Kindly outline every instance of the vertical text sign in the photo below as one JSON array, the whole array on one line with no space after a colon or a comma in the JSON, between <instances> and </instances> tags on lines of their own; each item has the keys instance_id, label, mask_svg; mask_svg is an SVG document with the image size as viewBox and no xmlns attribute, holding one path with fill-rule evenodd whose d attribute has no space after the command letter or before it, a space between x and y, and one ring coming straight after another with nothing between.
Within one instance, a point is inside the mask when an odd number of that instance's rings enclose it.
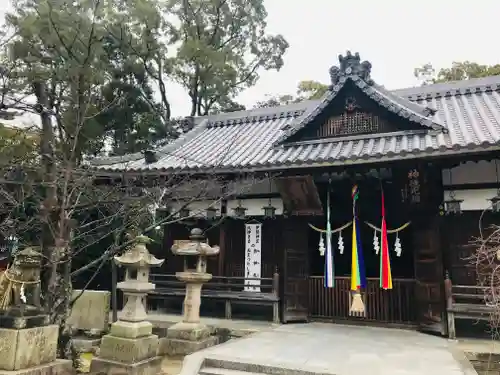
<instances>
[{"instance_id":1,"label":"vertical text sign","mask_svg":"<svg viewBox=\"0 0 500 375\"><path fill-rule=\"evenodd\" d=\"M261 262L262 224L256 224L245 224L245 287L243 291L260 292L260 280L250 280L261 277Z\"/></svg>"}]
</instances>

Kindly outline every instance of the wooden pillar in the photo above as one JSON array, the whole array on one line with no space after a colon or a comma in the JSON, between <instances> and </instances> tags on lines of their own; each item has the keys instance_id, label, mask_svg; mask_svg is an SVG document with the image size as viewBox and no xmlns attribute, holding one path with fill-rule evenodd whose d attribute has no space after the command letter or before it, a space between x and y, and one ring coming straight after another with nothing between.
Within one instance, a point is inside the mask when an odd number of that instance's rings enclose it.
<instances>
[{"instance_id":1,"label":"wooden pillar","mask_svg":"<svg viewBox=\"0 0 500 375\"><path fill-rule=\"evenodd\" d=\"M220 276L224 276L225 254L226 249L227 231L227 223L223 222L219 227L219 244L220 250L218 258L218 275Z\"/></svg>"},{"instance_id":2,"label":"wooden pillar","mask_svg":"<svg viewBox=\"0 0 500 375\"><path fill-rule=\"evenodd\" d=\"M163 250L163 257L165 260L162 266L162 270L167 273L175 273L176 271L180 271L180 269L175 269L175 265L174 254L170 251L174 241L173 234L173 224L169 224L164 226Z\"/></svg>"}]
</instances>

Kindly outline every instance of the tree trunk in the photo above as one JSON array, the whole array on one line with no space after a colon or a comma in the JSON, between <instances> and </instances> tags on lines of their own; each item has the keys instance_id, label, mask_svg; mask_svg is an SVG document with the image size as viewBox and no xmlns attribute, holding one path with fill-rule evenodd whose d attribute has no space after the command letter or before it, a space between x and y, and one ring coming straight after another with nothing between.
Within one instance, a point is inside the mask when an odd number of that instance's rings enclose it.
<instances>
[{"instance_id":1,"label":"tree trunk","mask_svg":"<svg viewBox=\"0 0 500 375\"><path fill-rule=\"evenodd\" d=\"M50 311L50 307L55 304L53 299L57 280L57 264L56 260L54 235L57 230L55 218L56 205L57 205L56 169L54 149L55 138L51 118L49 114L49 102L46 84L38 81L32 84L37 101L36 109L40 116L42 129L40 143L41 160L43 179L43 201L41 209L42 219L44 224L42 239L42 253L43 257L42 270L42 286L43 305L46 311Z\"/></svg>"}]
</instances>

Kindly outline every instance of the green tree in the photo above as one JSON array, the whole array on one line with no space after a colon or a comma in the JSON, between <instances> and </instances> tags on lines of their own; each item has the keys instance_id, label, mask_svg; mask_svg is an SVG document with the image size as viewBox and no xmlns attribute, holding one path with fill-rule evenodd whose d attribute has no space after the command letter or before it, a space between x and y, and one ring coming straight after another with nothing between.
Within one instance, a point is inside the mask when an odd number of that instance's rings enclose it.
<instances>
[{"instance_id":1,"label":"green tree","mask_svg":"<svg viewBox=\"0 0 500 375\"><path fill-rule=\"evenodd\" d=\"M297 97L303 100L314 100L319 99L326 93L328 89L328 85L316 81L310 80L307 80L299 82L297 90Z\"/></svg>"},{"instance_id":2,"label":"green tree","mask_svg":"<svg viewBox=\"0 0 500 375\"><path fill-rule=\"evenodd\" d=\"M143 150L159 139L174 135L170 131L168 102L156 102L148 75L158 74L150 56L146 62L140 56L145 49L150 55L153 48L149 44L149 21L154 20L154 14L144 12L142 2L128 2L110 1L105 4L98 0L83 0L75 2L67 0L16 0L13 11L6 18L6 25L13 30L14 37L9 41L9 86L4 89L4 105L23 94L37 94L34 85L47 87L43 94L48 97L45 110L55 118L56 126L54 147L68 160L79 163L86 154L96 154L102 150L110 138L114 153L123 153ZM17 102L17 108L37 112L36 106Z\"/></svg>"},{"instance_id":3,"label":"green tree","mask_svg":"<svg viewBox=\"0 0 500 375\"><path fill-rule=\"evenodd\" d=\"M38 159L39 135L35 129L18 128L4 125L0 123L0 167L12 165L23 166L31 166L36 163Z\"/></svg>"},{"instance_id":4,"label":"green tree","mask_svg":"<svg viewBox=\"0 0 500 375\"><path fill-rule=\"evenodd\" d=\"M436 82L444 82L462 80L485 77L489 76L500 75L500 64L490 66L473 62L467 61L462 62L453 62L451 68L446 68L440 69L438 73L436 78Z\"/></svg>"},{"instance_id":5,"label":"green tree","mask_svg":"<svg viewBox=\"0 0 500 375\"><path fill-rule=\"evenodd\" d=\"M120 129L117 123L109 122L110 111L121 119L135 115L128 123L149 124L153 129L156 125L155 107L146 81L142 80L144 66L121 52L122 60L118 51L124 44L115 42L108 30L124 9L119 2L102 3L98 0L71 1L67 0L18 0L13 5L13 11L6 16L6 27L12 29L12 37L9 41L4 72L10 83L2 88L2 112L13 109L35 112L40 120L38 163L32 168L17 169L8 173L15 180L2 189L12 195L3 211L26 212L23 205L27 191L33 192L36 210L28 215L17 215L18 222L1 229L21 237L23 228L30 227L30 233L39 233L38 237L30 237L30 245L42 244L43 262L42 293L44 306L52 322L60 325L60 349L63 353L68 333L64 330L71 299L72 260L88 246L113 233L112 224L123 221L124 214L136 223L141 207L124 201L123 193L118 189L114 195L93 186L97 176L81 165L84 156L101 150L113 126ZM112 197L114 205L111 216L96 219L87 213ZM135 45L142 35L130 32L122 37L130 41L129 45ZM97 229L104 231L101 237L90 239L87 232L94 233ZM120 224L123 232L128 224ZM147 118L153 112L152 119Z\"/></svg>"},{"instance_id":6,"label":"green tree","mask_svg":"<svg viewBox=\"0 0 500 375\"><path fill-rule=\"evenodd\" d=\"M415 77L421 80L423 85L427 84L444 82L457 81L490 76L500 75L500 64L490 65L480 64L468 61L464 61L462 62L453 62L451 68L442 68L436 74L432 64L428 63L415 69L414 72Z\"/></svg>"},{"instance_id":7,"label":"green tree","mask_svg":"<svg viewBox=\"0 0 500 375\"><path fill-rule=\"evenodd\" d=\"M323 84L319 82L311 80L306 80L304 81L300 81L297 88L296 96L291 95L269 96L266 100L257 102L255 107L260 108L269 107L273 107L291 104L300 102L306 100L315 100L319 99L326 93L328 89L328 85Z\"/></svg>"},{"instance_id":8,"label":"green tree","mask_svg":"<svg viewBox=\"0 0 500 375\"><path fill-rule=\"evenodd\" d=\"M170 60L173 78L187 89L191 103L190 115L206 115L210 113L236 109L234 99L243 89L253 86L258 80L260 70L279 70L283 65L283 56L289 45L283 36L266 34L266 22L267 14L263 0L167 0L163 9L164 15L170 19L170 44L176 46L174 57Z\"/></svg>"},{"instance_id":9,"label":"green tree","mask_svg":"<svg viewBox=\"0 0 500 375\"><path fill-rule=\"evenodd\" d=\"M0 71L8 79L1 91L0 118L7 118L11 110L29 111L38 115L41 125L34 140L38 146L34 165L20 164L21 168L2 165L0 219L0 233L14 236L24 241L23 246L41 245L43 306L52 323L60 326L58 353L64 358L70 337L65 321L71 308L72 282L77 275L87 271L92 272L89 282L112 256L131 245L133 241L123 239L129 230L150 232L160 225L177 221L176 212L171 212L161 221L155 220L154 211L162 204L180 203L181 208L213 191L214 181L196 181L196 197L185 197L187 176L174 177L156 186L153 180L143 183L128 175L120 181L118 175L94 170L83 163L84 157L101 151L107 141L111 140L117 153L141 149L158 140L161 132L167 133L171 127L170 112L165 86L167 72L173 73L173 64L164 54L166 46L161 44L162 36L172 37L174 32L167 27L168 16L160 13L154 0L125 1L121 0L16 0L6 19L5 27L12 30L7 54L1 55L3 65ZM99 257L74 269L74 260L95 244L109 247L99 249ZM216 101L218 106L238 107L227 92ZM159 85L160 103L154 100L152 81ZM221 187L230 197L237 193ZM260 67L273 65L267 60ZM260 40L250 45L260 46Z\"/></svg>"}]
</instances>

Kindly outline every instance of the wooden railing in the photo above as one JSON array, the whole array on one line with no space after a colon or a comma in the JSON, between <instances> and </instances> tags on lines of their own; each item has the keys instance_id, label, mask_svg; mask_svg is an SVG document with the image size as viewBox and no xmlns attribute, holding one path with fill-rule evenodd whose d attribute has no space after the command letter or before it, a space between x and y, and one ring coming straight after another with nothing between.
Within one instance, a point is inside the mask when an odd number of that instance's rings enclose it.
<instances>
[{"instance_id":1,"label":"wooden railing","mask_svg":"<svg viewBox=\"0 0 500 375\"><path fill-rule=\"evenodd\" d=\"M280 302L279 293L279 274L275 273L272 278L254 278L213 276L211 280L204 284L201 291L201 298L204 303L208 300L225 302L225 315L226 319L232 319L232 305L236 304L240 304L260 306L268 306L272 307L273 322L279 323L279 306ZM177 299L185 297L186 287L185 283L177 279L176 275L166 274L150 274L151 281L155 284L155 289L148 294L147 303L147 309L151 311L164 309L168 303L168 299ZM259 291L245 291L245 286L247 281L252 282L258 281L259 287Z\"/></svg>"},{"instance_id":2,"label":"wooden railing","mask_svg":"<svg viewBox=\"0 0 500 375\"><path fill-rule=\"evenodd\" d=\"M416 310L414 294L415 284L415 280L409 279L393 279L393 289L386 291L380 288L378 278L368 278L364 297L366 309L366 316L363 320L373 321L396 324L410 324L416 322ZM309 279L309 306L311 318L316 318L336 320L350 319L349 312L349 301L350 281L350 277L335 277L335 288L324 288L324 277L320 276L311 276Z\"/></svg>"}]
</instances>

